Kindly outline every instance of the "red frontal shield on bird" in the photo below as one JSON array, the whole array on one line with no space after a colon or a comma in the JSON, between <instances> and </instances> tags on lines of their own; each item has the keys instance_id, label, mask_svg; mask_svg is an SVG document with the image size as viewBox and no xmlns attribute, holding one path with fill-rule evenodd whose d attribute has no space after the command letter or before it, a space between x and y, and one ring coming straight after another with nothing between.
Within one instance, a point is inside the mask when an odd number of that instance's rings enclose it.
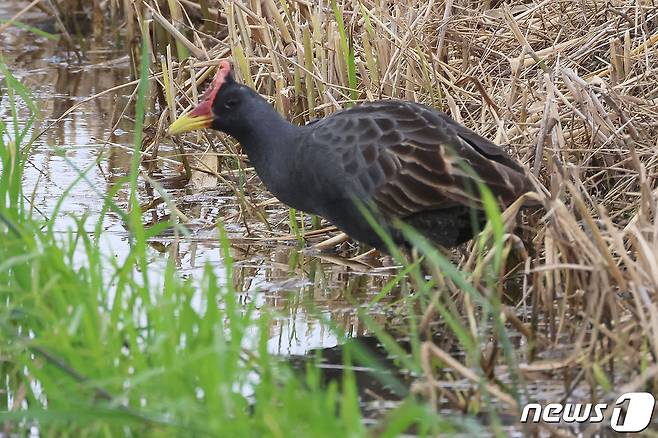
<instances>
[{"instance_id":1,"label":"red frontal shield on bird","mask_svg":"<svg viewBox=\"0 0 658 438\"><path fill-rule=\"evenodd\" d=\"M207 128L211 126L214 116L212 110L212 106L216 96L220 89L232 72L232 67L230 61L222 60L219 65L218 70L210 86L202 96L199 105L188 113L183 115L170 125L168 132L170 135L179 134L184 132Z\"/></svg>"}]
</instances>

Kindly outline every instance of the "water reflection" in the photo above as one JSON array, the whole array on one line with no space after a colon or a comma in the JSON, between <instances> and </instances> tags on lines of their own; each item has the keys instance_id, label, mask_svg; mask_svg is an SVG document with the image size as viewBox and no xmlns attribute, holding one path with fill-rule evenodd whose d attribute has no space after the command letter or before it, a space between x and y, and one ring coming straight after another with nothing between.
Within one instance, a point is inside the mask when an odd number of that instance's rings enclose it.
<instances>
[{"instance_id":1,"label":"water reflection","mask_svg":"<svg viewBox=\"0 0 658 438\"><path fill-rule=\"evenodd\" d=\"M121 53L91 41L83 54L68 52L63 44L11 27L0 36L3 56L13 72L33 93L40 112L39 122L33 127L33 134L46 130L35 143L25 177L26 192L34 191L37 207L48 216L62 195L84 172L85 180L77 183L63 203L57 229L63 232L74 224L69 214L88 213L90 229L98 219L103 200L130 168L134 106L128 103L135 86L118 88L88 102L83 102L88 98L129 81L129 60ZM261 240L247 240L246 220L231 190L206 175L193 175L193 181L184 188L168 187L167 194L189 221L186 226L191 236L164 236L152 242L153 250L173 259L183 275L198 275L206 262L214 265L219 273L224 264L215 223L222 220L230 233L232 257L236 260L233 284L243 303L255 302L258 309L272 309L276 315L270 328L270 351L279 354L302 354L311 349L335 346L338 340L323 320L329 321L351 336L362 336L368 332L357 316L357 307L367 305L390 278L390 271L383 269L356 274L352 269L285 244L273 245L261 222L249 223L249 229L265 237ZM108 213L102 224L106 237L103 247L120 257L128 251L128 235L121 219ZM150 207L144 219L150 223L156 223L168 218L170 211L153 188L141 179L141 204ZM168 163L153 177L162 181L181 181L179 169ZM285 230L287 211L273 208L269 221ZM18 2L1 2L0 18L7 19L18 11ZM198 159L204 166L217 168L220 164L216 155L207 153ZM159 145L159 157L177 153L172 145ZM35 10L21 18L28 23L44 19ZM126 206L126 191L119 191L114 199L117 204ZM1 102L0 112L4 118L9 114L5 102ZM382 306L396 298L394 293L378 304ZM265 192L254 195L258 199L267 200L270 196ZM385 316L381 311L373 317L383 323ZM22 107L20 116L27 117L27 110Z\"/></svg>"}]
</instances>

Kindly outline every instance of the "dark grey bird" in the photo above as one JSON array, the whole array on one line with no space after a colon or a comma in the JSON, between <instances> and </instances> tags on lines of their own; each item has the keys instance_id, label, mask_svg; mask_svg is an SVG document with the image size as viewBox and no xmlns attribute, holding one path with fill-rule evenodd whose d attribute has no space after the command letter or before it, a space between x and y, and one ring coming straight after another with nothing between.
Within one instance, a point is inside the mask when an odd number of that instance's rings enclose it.
<instances>
[{"instance_id":1,"label":"dark grey bird","mask_svg":"<svg viewBox=\"0 0 658 438\"><path fill-rule=\"evenodd\" d=\"M296 209L324 217L352 238L383 250L384 243L364 215L361 206L366 206L398 245L408 245L403 236L394 225L399 220L409 225L434 242L445 247L454 247L472 238L485 221L478 183L486 185L503 208L531 190L531 185L524 169L499 146L456 122L446 114L421 104L398 100L383 100L356 105L304 126L296 126L287 121L257 92L235 81L230 62L222 61L214 80L197 107L170 125L169 134L175 134L207 127L224 132L238 139L266 188L282 202Z\"/></svg>"}]
</instances>

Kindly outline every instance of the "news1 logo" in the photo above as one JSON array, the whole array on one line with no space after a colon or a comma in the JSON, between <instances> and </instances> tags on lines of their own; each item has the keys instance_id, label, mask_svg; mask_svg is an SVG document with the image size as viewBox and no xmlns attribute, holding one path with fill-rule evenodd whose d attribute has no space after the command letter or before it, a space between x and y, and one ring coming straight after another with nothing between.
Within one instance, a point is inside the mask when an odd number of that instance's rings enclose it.
<instances>
[{"instance_id":1,"label":"news1 logo","mask_svg":"<svg viewBox=\"0 0 658 438\"><path fill-rule=\"evenodd\" d=\"M536 403L530 403L524 407L520 419L521 423L538 423L542 421L548 423L600 423L605 419L608 403L595 404L587 403L564 404L558 403L550 403L543 407ZM631 433L640 432L647 428L652 419L656 400L652 394L645 392L631 392L623 394L617 398L610 419L610 426L614 431ZM625 412L621 406L628 402Z\"/></svg>"}]
</instances>

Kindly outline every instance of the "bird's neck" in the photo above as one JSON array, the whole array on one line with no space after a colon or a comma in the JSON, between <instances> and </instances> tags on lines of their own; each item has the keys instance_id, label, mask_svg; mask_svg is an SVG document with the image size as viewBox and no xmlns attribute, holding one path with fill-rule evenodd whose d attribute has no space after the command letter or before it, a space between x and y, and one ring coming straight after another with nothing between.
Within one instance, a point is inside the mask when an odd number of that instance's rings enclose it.
<instances>
[{"instance_id":1,"label":"bird's neck","mask_svg":"<svg viewBox=\"0 0 658 438\"><path fill-rule=\"evenodd\" d=\"M295 158L299 144L300 127L292 124L283 118L267 101L263 100L262 104L256 107L254 116L250 118L250 126L242 132L237 132L233 134L243 147L260 178L269 190L282 201L287 202L281 196L282 187L278 187L282 181L290 181L291 175L295 173L294 168Z\"/></svg>"}]
</instances>

